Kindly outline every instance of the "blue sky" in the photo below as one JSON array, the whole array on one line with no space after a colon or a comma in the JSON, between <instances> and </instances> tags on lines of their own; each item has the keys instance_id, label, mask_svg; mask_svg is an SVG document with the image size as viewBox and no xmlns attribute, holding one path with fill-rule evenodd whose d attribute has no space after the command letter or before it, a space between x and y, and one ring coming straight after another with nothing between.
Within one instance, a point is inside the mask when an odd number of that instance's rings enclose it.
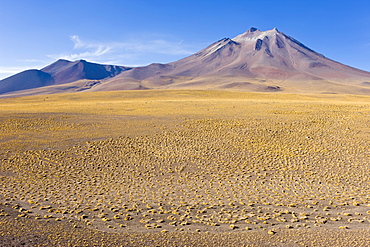
<instances>
[{"instance_id":1,"label":"blue sky","mask_svg":"<svg viewBox=\"0 0 370 247\"><path fill-rule=\"evenodd\" d=\"M61 58L72 60L83 59L94 62L131 66L147 65L154 62L165 63L175 61L198 51L212 43L225 37L232 38L252 27L267 31L275 27L329 58L351 66L370 71L370 1L366 0L300 0L228 1L189 0L185 1L165 0L0 0L0 79L24 70L34 68L39 69Z\"/></svg>"}]
</instances>

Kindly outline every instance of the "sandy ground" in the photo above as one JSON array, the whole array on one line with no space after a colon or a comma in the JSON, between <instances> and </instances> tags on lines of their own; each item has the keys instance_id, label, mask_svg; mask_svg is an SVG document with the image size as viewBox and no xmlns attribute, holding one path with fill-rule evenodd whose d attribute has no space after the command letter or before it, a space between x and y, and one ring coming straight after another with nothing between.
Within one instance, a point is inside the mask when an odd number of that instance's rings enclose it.
<instances>
[{"instance_id":1,"label":"sandy ground","mask_svg":"<svg viewBox=\"0 0 370 247\"><path fill-rule=\"evenodd\" d=\"M215 246L366 246L370 241L370 186L369 181L370 97L345 95L304 95L180 90L176 91L105 92L40 96L0 100L0 246L70 245L85 246L97 245L124 246Z\"/></svg>"}]
</instances>

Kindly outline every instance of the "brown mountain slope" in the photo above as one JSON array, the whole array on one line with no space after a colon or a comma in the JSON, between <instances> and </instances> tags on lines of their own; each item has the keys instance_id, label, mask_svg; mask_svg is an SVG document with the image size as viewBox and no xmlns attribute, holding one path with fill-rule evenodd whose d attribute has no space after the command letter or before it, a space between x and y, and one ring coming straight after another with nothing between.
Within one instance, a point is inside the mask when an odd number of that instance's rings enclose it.
<instances>
[{"instance_id":1,"label":"brown mountain slope","mask_svg":"<svg viewBox=\"0 0 370 247\"><path fill-rule=\"evenodd\" d=\"M154 63L148 66L132 68L117 66L95 64L80 60L74 62L59 60L39 71L26 71L0 81L0 94L8 93L15 97L19 91L21 95L54 93L56 92L97 91L156 89L206 89L216 90L225 89L249 91L280 91L296 93L333 93L370 94L370 72L364 71L347 66L327 58L309 48L293 38L275 29L262 32L254 27L232 39L225 38L190 56L174 62L166 64Z\"/></svg>"},{"instance_id":2,"label":"brown mountain slope","mask_svg":"<svg viewBox=\"0 0 370 247\"><path fill-rule=\"evenodd\" d=\"M270 91L272 87L278 91L284 90L288 91L303 92L307 90L311 92L342 92L366 94L370 93L369 86L363 83L370 80L370 73L350 67L329 59L307 47L293 38L279 31L275 28L267 31L261 31L252 27L246 32L232 39L226 38L216 42L195 54L175 62L167 64L154 64L144 67L132 68L90 90L103 90L107 87L118 89L125 89L128 84L143 88L205 88L210 89L233 88L251 91ZM304 86L303 82L309 83Z\"/></svg>"}]
</instances>

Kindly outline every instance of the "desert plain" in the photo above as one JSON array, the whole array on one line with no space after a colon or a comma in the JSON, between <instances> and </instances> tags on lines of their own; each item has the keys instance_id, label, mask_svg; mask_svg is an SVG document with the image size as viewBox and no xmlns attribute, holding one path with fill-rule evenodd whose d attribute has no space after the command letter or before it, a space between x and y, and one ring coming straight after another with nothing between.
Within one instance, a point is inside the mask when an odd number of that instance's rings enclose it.
<instances>
[{"instance_id":1,"label":"desert plain","mask_svg":"<svg viewBox=\"0 0 370 247\"><path fill-rule=\"evenodd\" d=\"M344 94L303 94L189 90L144 90L137 91L96 92L34 96L0 99L0 246L250 246L370 246L370 97Z\"/></svg>"}]
</instances>

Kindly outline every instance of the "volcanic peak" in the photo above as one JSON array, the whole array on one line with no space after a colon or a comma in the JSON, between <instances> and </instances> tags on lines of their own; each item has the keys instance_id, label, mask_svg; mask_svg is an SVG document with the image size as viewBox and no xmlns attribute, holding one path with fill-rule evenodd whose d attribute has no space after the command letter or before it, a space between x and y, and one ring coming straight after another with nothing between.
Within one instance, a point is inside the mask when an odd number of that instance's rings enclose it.
<instances>
[{"instance_id":1,"label":"volcanic peak","mask_svg":"<svg viewBox=\"0 0 370 247\"><path fill-rule=\"evenodd\" d=\"M232 39L234 41L240 43L249 43L247 42L255 41L259 39L263 39L265 37L270 37L275 36L278 34L282 34L275 28L270 30L264 31L259 30L255 28L250 28L249 30L244 33L239 35Z\"/></svg>"},{"instance_id":2,"label":"volcanic peak","mask_svg":"<svg viewBox=\"0 0 370 247\"><path fill-rule=\"evenodd\" d=\"M253 32L259 30L257 29L258 28L252 27L248 30L246 31L250 32Z\"/></svg>"}]
</instances>

